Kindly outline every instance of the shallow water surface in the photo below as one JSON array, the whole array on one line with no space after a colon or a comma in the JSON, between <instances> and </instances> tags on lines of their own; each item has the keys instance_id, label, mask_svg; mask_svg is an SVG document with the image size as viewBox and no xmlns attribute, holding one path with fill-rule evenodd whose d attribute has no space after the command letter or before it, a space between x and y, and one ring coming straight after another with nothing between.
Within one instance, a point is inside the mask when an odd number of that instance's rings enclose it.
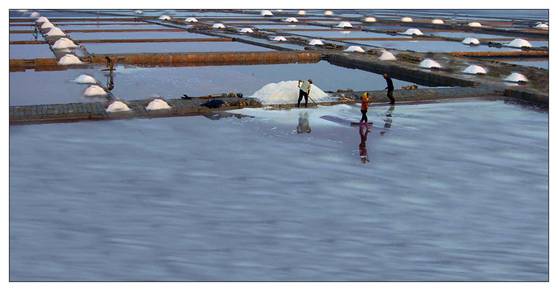
<instances>
[{"instance_id":1,"label":"shallow water surface","mask_svg":"<svg viewBox=\"0 0 558 291\"><path fill-rule=\"evenodd\" d=\"M362 141L357 128L342 126L319 117L327 114L355 121L360 116L359 107L343 105L307 111L311 134L295 134L304 110L268 111L260 109L240 110L256 118L210 120L203 117L194 117L19 126L10 126L10 280L327 280L548 280L548 170L548 115L501 102L458 102L454 103L370 108L369 117L375 126L365 139L370 163L361 164L358 148Z\"/></svg>"}]
</instances>

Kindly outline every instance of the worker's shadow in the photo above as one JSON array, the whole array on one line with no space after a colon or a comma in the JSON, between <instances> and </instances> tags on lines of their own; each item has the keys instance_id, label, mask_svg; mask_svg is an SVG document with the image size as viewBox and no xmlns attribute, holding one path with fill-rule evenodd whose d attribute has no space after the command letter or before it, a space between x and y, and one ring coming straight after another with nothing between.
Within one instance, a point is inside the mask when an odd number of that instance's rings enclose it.
<instances>
[{"instance_id":1,"label":"worker's shadow","mask_svg":"<svg viewBox=\"0 0 558 291\"><path fill-rule=\"evenodd\" d=\"M299 115L298 120L298 124L296 130L298 134L306 133L310 133L311 132L311 128L309 122L309 114L306 110L305 112L300 112Z\"/></svg>"}]
</instances>

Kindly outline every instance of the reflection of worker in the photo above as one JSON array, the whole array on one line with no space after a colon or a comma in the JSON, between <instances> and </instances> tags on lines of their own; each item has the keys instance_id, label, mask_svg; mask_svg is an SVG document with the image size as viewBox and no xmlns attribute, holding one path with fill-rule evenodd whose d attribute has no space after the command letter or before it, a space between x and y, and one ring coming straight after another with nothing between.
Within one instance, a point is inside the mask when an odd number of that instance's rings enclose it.
<instances>
[{"instance_id":1,"label":"reflection of worker","mask_svg":"<svg viewBox=\"0 0 558 291\"><path fill-rule=\"evenodd\" d=\"M113 70L110 70L108 75L107 78L107 91L111 92L113 88L114 90L114 81Z\"/></svg>"},{"instance_id":2,"label":"reflection of worker","mask_svg":"<svg viewBox=\"0 0 558 291\"><path fill-rule=\"evenodd\" d=\"M309 95L310 93L312 83L313 83L311 79L302 81L300 80L298 81L299 95L297 106L298 107L300 107L300 101L301 103L303 96L305 99L305 107L307 107Z\"/></svg>"},{"instance_id":3,"label":"reflection of worker","mask_svg":"<svg viewBox=\"0 0 558 291\"><path fill-rule=\"evenodd\" d=\"M392 104L386 112L385 115L384 123L384 127L380 133L380 135L384 135L386 131L390 129L392 124L392 114L394 110L395 106L393 105Z\"/></svg>"},{"instance_id":4,"label":"reflection of worker","mask_svg":"<svg viewBox=\"0 0 558 291\"><path fill-rule=\"evenodd\" d=\"M361 123L359 127L360 141L359 147L359 151L360 159L362 163L366 163L370 161L369 160L366 145L367 137L369 130L369 129L366 124L362 123Z\"/></svg>"},{"instance_id":5,"label":"reflection of worker","mask_svg":"<svg viewBox=\"0 0 558 291\"><path fill-rule=\"evenodd\" d=\"M309 113L307 112L301 112L299 115L297 130L298 135L299 134L304 133L310 133L311 131L311 129L309 123Z\"/></svg>"},{"instance_id":6,"label":"reflection of worker","mask_svg":"<svg viewBox=\"0 0 558 291\"><path fill-rule=\"evenodd\" d=\"M38 32L38 27L36 24L34 27L33 35L36 41L38 39L38 35L39 31Z\"/></svg>"},{"instance_id":7,"label":"reflection of worker","mask_svg":"<svg viewBox=\"0 0 558 291\"><path fill-rule=\"evenodd\" d=\"M393 96L394 87L392 79L391 79L387 73L384 73L384 79L386 80L387 86L385 89L387 89L387 96L390 100L390 104L394 104L395 102L395 100Z\"/></svg>"}]
</instances>

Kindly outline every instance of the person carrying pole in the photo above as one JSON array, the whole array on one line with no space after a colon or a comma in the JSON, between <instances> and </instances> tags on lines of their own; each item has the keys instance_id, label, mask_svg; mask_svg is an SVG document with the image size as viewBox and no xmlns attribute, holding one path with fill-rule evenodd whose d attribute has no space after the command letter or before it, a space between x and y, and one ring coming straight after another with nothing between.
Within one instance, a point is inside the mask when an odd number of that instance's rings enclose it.
<instances>
[{"instance_id":1,"label":"person carrying pole","mask_svg":"<svg viewBox=\"0 0 558 291\"><path fill-rule=\"evenodd\" d=\"M387 96L390 100L390 104L395 104L395 100L393 96L394 87L392 79L391 79L387 73L384 73L383 76L386 81L387 85L388 86L384 89L387 89Z\"/></svg>"},{"instance_id":2,"label":"person carrying pole","mask_svg":"<svg viewBox=\"0 0 558 291\"><path fill-rule=\"evenodd\" d=\"M305 106L307 109L308 100L311 88L312 83L313 83L311 79L307 80L303 80L305 81L300 80L298 81L299 95L297 106L298 107L300 107L300 101L301 103L303 96L305 99Z\"/></svg>"}]
</instances>

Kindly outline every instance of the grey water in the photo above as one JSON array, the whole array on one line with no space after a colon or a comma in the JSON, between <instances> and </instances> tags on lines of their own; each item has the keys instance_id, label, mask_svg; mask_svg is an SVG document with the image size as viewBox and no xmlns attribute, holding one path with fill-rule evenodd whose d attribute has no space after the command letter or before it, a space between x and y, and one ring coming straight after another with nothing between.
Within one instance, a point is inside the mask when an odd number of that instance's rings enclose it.
<instances>
[{"instance_id":1,"label":"grey water","mask_svg":"<svg viewBox=\"0 0 558 291\"><path fill-rule=\"evenodd\" d=\"M356 121L360 116L359 107L344 105L307 110L281 110L245 109L237 112L255 117L212 120L202 117L167 118L20 126L10 126L10 281L91 280L152 280L159 281L264 280L465 281L547 281L548 273L548 114L500 101L486 102L477 101L388 107L371 107L368 116L375 126L365 140L370 162L362 164L358 153L362 141L357 128L343 126L320 118L325 114ZM296 134L296 126L307 111L311 133Z\"/></svg>"}]
</instances>

